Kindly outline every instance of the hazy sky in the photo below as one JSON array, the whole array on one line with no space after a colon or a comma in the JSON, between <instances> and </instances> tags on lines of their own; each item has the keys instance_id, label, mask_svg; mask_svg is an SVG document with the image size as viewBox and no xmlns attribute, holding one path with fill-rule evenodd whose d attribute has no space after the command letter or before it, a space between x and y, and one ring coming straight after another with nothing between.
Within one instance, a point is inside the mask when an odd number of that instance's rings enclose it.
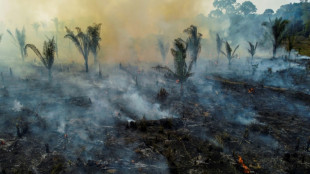
<instances>
[{"instance_id":1,"label":"hazy sky","mask_svg":"<svg viewBox=\"0 0 310 174\"><path fill-rule=\"evenodd\" d=\"M200 30L206 38L209 30L208 25L213 26L213 24L206 24L202 27L201 21L196 21L196 16L200 14L208 15L210 11L214 9L212 4L214 0L0 0L0 33L6 33L6 29L12 29L25 27L29 41L33 42L36 38L42 42L43 37L38 37L34 31L32 24L37 21L41 26L38 31L44 31L52 34L55 28L51 19L56 17L65 25L72 29L77 26L84 28L93 23L102 23L102 31L104 39L101 46L106 49L105 54L110 54L110 57L123 57L124 59L131 54L136 54L129 52L133 49L126 49L140 44L136 52L141 53L140 57L149 57L157 54L152 54L147 47L147 43L143 43L142 38L148 37L154 35L163 34L172 38L180 37L185 27L192 25L201 26ZM250 0L258 7L258 13L262 13L266 8L278 9L281 5L293 2L299 2L299 0ZM152 42L148 40L152 48L154 53L158 51L153 48L156 42L155 38ZM63 25L61 31L63 36L65 31ZM5 36L4 40L10 38ZM67 39L61 42L66 43ZM245 0L236 0L242 2Z\"/></svg>"},{"instance_id":2,"label":"hazy sky","mask_svg":"<svg viewBox=\"0 0 310 174\"><path fill-rule=\"evenodd\" d=\"M274 10L275 11L282 5L290 3L299 2L301 1L299 0L249 0L251 1L255 4L258 10L258 13L263 13L265 9L270 8ZM245 1L246 0L238 0L236 1L241 3Z\"/></svg>"}]
</instances>

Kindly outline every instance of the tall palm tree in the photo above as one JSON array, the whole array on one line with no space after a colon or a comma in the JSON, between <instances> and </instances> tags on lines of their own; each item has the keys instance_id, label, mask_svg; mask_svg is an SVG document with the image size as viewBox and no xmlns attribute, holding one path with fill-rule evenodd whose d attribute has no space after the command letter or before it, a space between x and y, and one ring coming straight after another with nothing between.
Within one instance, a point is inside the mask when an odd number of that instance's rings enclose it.
<instances>
[{"instance_id":1,"label":"tall palm tree","mask_svg":"<svg viewBox=\"0 0 310 174\"><path fill-rule=\"evenodd\" d=\"M253 64L253 60L255 53L256 55L256 51L258 44L258 42L256 42L255 46L253 43L249 42L248 41L250 48L248 50L249 54L250 52L251 58L251 64Z\"/></svg>"},{"instance_id":2,"label":"tall palm tree","mask_svg":"<svg viewBox=\"0 0 310 174\"><path fill-rule=\"evenodd\" d=\"M218 55L217 59L217 63L219 61L219 57L222 50L223 40L219 35L218 33L216 36L217 53Z\"/></svg>"},{"instance_id":3,"label":"tall palm tree","mask_svg":"<svg viewBox=\"0 0 310 174\"><path fill-rule=\"evenodd\" d=\"M96 66L97 62L97 59L98 51L100 48L100 43L99 43L101 39L100 35L101 25L103 24L96 24L96 23L92 26L88 26L87 31L88 36L89 34L90 40L90 50L92 53L94 57L94 63Z\"/></svg>"},{"instance_id":4,"label":"tall palm tree","mask_svg":"<svg viewBox=\"0 0 310 174\"><path fill-rule=\"evenodd\" d=\"M174 58L174 71L170 69L170 68L166 66L162 66L158 65L159 66L154 67L154 69L161 72L165 72L168 76L176 80L180 83L181 87L181 93L183 88L183 83L186 82L187 79L192 76L191 70L194 62L194 59L191 59L190 63L188 68L187 69L186 59L187 43L180 38L177 39L176 38L174 42L175 48L171 48L171 52Z\"/></svg>"},{"instance_id":5,"label":"tall palm tree","mask_svg":"<svg viewBox=\"0 0 310 174\"><path fill-rule=\"evenodd\" d=\"M231 65L231 60L236 57L235 53L236 51L239 47L239 45L235 48L233 52L232 53L232 49L229 43L226 41L226 53L222 51L221 52L222 54L226 56L229 62L229 65Z\"/></svg>"},{"instance_id":6,"label":"tall palm tree","mask_svg":"<svg viewBox=\"0 0 310 174\"><path fill-rule=\"evenodd\" d=\"M52 71L51 71L54 61L56 49L56 46L54 38L50 39L47 40L49 41L44 41L43 50L43 56L40 52L36 47L35 45L31 44L27 44L24 49L27 56L27 48L28 48L32 49L34 53L38 56L43 64L48 70L49 81L53 80L52 79Z\"/></svg>"},{"instance_id":7,"label":"tall palm tree","mask_svg":"<svg viewBox=\"0 0 310 174\"><path fill-rule=\"evenodd\" d=\"M90 50L90 37L89 35L84 33L79 27L76 27L77 32L76 36L73 31L66 27L66 30L67 34L63 37L70 39L75 45L79 51L83 56L85 63L85 67L87 73L88 71L88 58Z\"/></svg>"},{"instance_id":8,"label":"tall palm tree","mask_svg":"<svg viewBox=\"0 0 310 174\"><path fill-rule=\"evenodd\" d=\"M57 59L58 57L58 39L59 25L59 21L57 17L53 18L52 20L54 24L55 28L56 31L55 32L55 44Z\"/></svg>"},{"instance_id":9,"label":"tall palm tree","mask_svg":"<svg viewBox=\"0 0 310 174\"><path fill-rule=\"evenodd\" d=\"M169 43L165 43L163 38L161 37L160 36L157 40L157 42L159 49L160 50L163 61L165 62L167 54L169 50L169 45L170 47Z\"/></svg>"},{"instance_id":10,"label":"tall palm tree","mask_svg":"<svg viewBox=\"0 0 310 174\"><path fill-rule=\"evenodd\" d=\"M16 29L15 36L14 36L10 30L7 30L7 31L12 38L13 40L15 45L19 47L22 60L24 61L25 55L25 50L24 50L26 39L25 28L24 28L21 30Z\"/></svg>"},{"instance_id":11,"label":"tall palm tree","mask_svg":"<svg viewBox=\"0 0 310 174\"><path fill-rule=\"evenodd\" d=\"M192 60L193 60L195 64L196 66L197 59L199 54L201 50L201 43L202 34L200 33L198 33L197 27L193 25L183 31L189 35L187 41L189 52Z\"/></svg>"},{"instance_id":12,"label":"tall palm tree","mask_svg":"<svg viewBox=\"0 0 310 174\"><path fill-rule=\"evenodd\" d=\"M282 44L282 42L284 39L284 33L289 22L288 20L284 20L282 17L278 18L277 18L273 21L272 22L270 18L269 21L270 22L263 22L262 25L269 29L271 33L273 45L273 58L277 57L276 56L277 51L278 47Z\"/></svg>"}]
</instances>

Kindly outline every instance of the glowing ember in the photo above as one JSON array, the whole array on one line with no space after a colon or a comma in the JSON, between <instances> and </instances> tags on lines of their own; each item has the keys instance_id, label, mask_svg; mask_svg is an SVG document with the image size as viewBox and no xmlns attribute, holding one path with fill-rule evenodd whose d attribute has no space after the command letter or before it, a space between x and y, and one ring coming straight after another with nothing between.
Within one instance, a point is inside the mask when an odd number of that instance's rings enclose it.
<instances>
[{"instance_id":1,"label":"glowing ember","mask_svg":"<svg viewBox=\"0 0 310 174\"><path fill-rule=\"evenodd\" d=\"M254 88L250 88L249 90L248 88L248 93L251 94L255 92L255 89Z\"/></svg>"},{"instance_id":2,"label":"glowing ember","mask_svg":"<svg viewBox=\"0 0 310 174\"><path fill-rule=\"evenodd\" d=\"M242 167L244 171L244 173L250 173L250 169L245 165L241 156L238 156L238 162Z\"/></svg>"}]
</instances>

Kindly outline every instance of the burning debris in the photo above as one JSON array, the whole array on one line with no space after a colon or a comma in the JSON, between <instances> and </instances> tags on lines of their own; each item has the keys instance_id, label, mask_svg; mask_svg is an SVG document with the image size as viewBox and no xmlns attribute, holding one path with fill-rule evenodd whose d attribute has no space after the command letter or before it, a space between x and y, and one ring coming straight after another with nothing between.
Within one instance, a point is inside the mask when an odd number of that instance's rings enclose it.
<instances>
[{"instance_id":1,"label":"burning debris","mask_svg":"<svg viewBox=\"0 0 310 174\"><path fill-rule=\"evenodd\" d=\"M251 173L251 170L245 165L243 160L241 156L238 156L238 162L241 166L243 169L243 173L247 173L245 174Z\"/></svg>"},{"instance_id":2,"label":"burning debris","mask_svg":"<svg viewBox=\"0 0 310 174\"><path fill-rule=\"evenodd\" d=\"M309 54L306 46L309 40L308 22L308 2L295 3L282 6L275 14L269 9L263 14L256 14L256 6L250 2L239 4L225 0L214 1L215 10L208 16L201 14L195 17L195 25L186 26L182 24L193 22L191 15L199 11L200 1L193 3L186 3L172 0L162 8L158 8L157 2L142 3L144 8L138 8L134 5L125 5L121 2L104 4L110 10L105 10L103 15L97 15L96 9L106 8L99 1L90 12L88 8L91 3L83 3L84 13L78 14L68 9L64 17L57 16L47 22L33 23L33 30L27 30L27 43L38 43L47 38L52 38L44 42L42 53L32 44L26 44L26 29L16 30L15 34L8 30L14 44L19 48L20 52L14 52L1 34L0 57L0 173L177 173L310 173L310 111L309 71L310 58L301 54ZM159 24L161 30L156 34L156 28L148 29L145 20L140 19L146 11L150 11L149 4L152 8L152 15L148 15L148 24ZM97 23L91 24L83 15L96 12L96 20L102 19L103 25ZM185 11L174 3L185 4L187 14L175 13L174 9ZM49 83L45 81L44 68L49 71ZM65 26L87 26L84 31L79 27L72 30ZM25 60L27 47L33 50ZM32 11L36 11L36 5L30 3ZM45 67L41 66L34 56L38 57ZM111 9L119 9L110 17ZM75 17L70 22L68 14ZM233 48L233 43L241 43ZM179 30L182 25L186 30ZM181 37L172 41L175 36ZM16 14L7 16L14 18ZM205 25L206 21L213 25ZM162 65L155 66L160 61ZM72 60L79 57L84 59ZM45 3L59 3L50 1ZM75 46L78 52L73 51Z\"/></svg>"}]
</instances>

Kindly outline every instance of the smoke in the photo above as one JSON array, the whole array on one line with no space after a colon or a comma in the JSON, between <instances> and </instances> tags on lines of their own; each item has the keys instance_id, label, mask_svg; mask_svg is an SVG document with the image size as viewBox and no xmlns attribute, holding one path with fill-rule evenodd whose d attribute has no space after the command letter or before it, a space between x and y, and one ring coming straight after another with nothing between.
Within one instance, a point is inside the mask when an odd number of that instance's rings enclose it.
<instances>
[{"instance_id":1,"label":"smoke","mask_svg":"<svg viewBox=\"0 0 310 174\"><path fill-rule=\"evenodd\" d=\"M62 37L65 35L64 25L72 29L78 26L85 30L87 26L97 23L102 23L102 32L101 50L99 54L100 61L115 62L133 60L156 61L160 58L160 54L156 47L156 35L162 34L170 38L169 41L172 42L174 38L179 37L185 28L192 24L199 25L198 21L193 21L194 17L200 14L206 14L210 11L212 0L205 2L202 0L193 1L181 0L168 0L160 1L152 0L148 1L140 0L120 0L116 1L112 0L85 0L77 1L73 0L61 1L47 1L31 0L21 2L17 0L5 1L1 3L1 7L7 7L3 9L0 20L2 24L0 32L5 33L7 28L11 29L20 28L25 26L27 33L27 43L34 43L38 45L42 45L44 40L48 37L55 35L55 27L51 19L58 17L60 25L58 36L59 40L60 57L64 60L83 62L81 56L71 43ZM34 23L40 23L38 35L32 25ZM4 37L4 42L9 43L10 38ZM131 52L137 51L136 56ZM29 54L34 57L33 53ZM10 44L10 48L14 45Z\"/></svg>"}]
</instances>

